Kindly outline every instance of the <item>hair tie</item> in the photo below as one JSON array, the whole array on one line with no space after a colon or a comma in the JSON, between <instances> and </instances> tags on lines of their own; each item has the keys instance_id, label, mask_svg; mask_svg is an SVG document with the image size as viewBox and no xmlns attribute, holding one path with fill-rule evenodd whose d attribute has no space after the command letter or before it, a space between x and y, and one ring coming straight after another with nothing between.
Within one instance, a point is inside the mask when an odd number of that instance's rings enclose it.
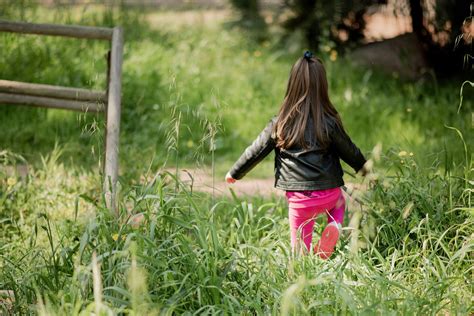
<instances>
[{"instance_id":1,"label":"hair tie","mask_svg":"<svg viewBox=\"0 0 474 316\"><path fill-rule=\"evenodd\" d=\"M313 54L312 52L308 50L308 52L307 50L304 54L304 58L309 61L312 57L313 59Z\"/></svg>"}]
</instances>

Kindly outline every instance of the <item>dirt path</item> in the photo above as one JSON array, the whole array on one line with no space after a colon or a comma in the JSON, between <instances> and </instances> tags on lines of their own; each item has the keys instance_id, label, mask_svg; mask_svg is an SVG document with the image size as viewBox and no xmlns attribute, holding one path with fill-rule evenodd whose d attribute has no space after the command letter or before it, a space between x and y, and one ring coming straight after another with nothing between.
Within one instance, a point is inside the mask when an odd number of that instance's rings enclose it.
<instances>
[{"instance_id":1,"label":"dirt path","mask_svg":"<svg viewBox=\"0 0 474 316\"><path fill-rule=\"evenodd\" d=\"M234 190L237 196L256 196L267 197L284 197L284 191L280 190L274 188L274 178L258 179L254 179L247 177L232 184L227 184L222 177L216 177L214 180L214 192L216 196L231 196L230 189ZM210 171L202 169L181 169L179 172L179 176L180 180L189 185L192 185L193 190L199 192L203 192L212 194L213 190L213 179ZM350 182L345 184L344 193L347 199L348 204L356 203L358 205L363 202L361 198L367 189L367 184L355 183ZM165 171L175 174L176 170L174 169L168 169Z\"/></svg>"},{"instance_id":2,"label":"dirt path","mask_svg":"<svg viewBox=\"0 0 474 316\"><path fill-rule=\"evenodd\" d=\"M227 184L220 175L215 176L214 184L212 174L209 170L201 169L179 169L179 179L186 184L191 186L194 191L212 194L214 192L218 196L231 196L230 188L239 196L260 196L264 197L279 196L283 197L285 192L274 188L274 178L258 178L258 179L247 177L232 184ZM0 170L7 176L19 176L24 179L31 171L28 165L21 164L14 167L7 166ZM365 190L365 186L356 185L349 183L345 185L351 193L354 189L361 190ZM165 171L175 175L176 169L167 168Z\"/></svg>"},{"instance_id":3,"label":"dirt path","mask_svg":"<svg viewBox=\"0 0 474 316\"><path fill-rule=\"evenodd\" d=\"M283 191L274 188L274 178L260 179L253 179L248 177L233 184L227 184L222 177L217 176L214 180L214 191L216 195L221 195L230 196L231 194L229 189L232 189L238 195L243 195L254 196L258 195L267 197L272 196L283 196ZM192 185L193 190L200 192L213 193L213 179L211 173L205 170L199 169L182 169L179 173L180 180L187 184ZM166 170L174 174L176 170Z\"/></svg>"},{"instance_id":4,"label":"dirt path","mask_svg":"<svg viewBox=\"0 0 474 316\"><path fill-rule=\"evenodd\" d=\"M247 177L232 184L227 184L223 178L216 176L214 184L214 191L217 196L231 196L230 189L234 190L237 195L258 196L270 197L271 196L284 196L284 192L274 188L274 178L254 179ZM194 191L209 193L213 193L213 179L211 174L208 170L198 169L181 169L179 172L179 176L180 180L189 185L192 185ZM345 187L348 193L351 194L355 191L357 191L356 196L367 189L365 185L350 183L346 183ZM177 171L173 169L165 170L173 174Z\"/></svg>"}]
</instances>

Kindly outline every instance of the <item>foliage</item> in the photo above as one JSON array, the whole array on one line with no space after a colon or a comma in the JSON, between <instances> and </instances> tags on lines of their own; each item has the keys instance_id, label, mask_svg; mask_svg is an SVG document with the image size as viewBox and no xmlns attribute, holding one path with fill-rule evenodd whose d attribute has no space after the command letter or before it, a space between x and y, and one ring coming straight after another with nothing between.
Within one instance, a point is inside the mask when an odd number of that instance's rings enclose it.
<instances>
[{"instance_id":1,"label":"foliage","mask_svg":"<svg viewBox=\"0 0 474 316\"><path fill-rule=\"evenodd\" d=\"M209 164L201 140L207 129L204 121L221 117L222 130L215 137L217 171L223 172L265 125L268 119L276 113L283 96L290 67L303 50L299 46L281 47L275 42L255 43L239 32L220 28L217 24L189 27L187 23L176 29L171 28L164 15L159 14L140 19L140 24L125 26L126 41L124 61L121 151L128 154L120 156L125 177L136 177L147 170L149 163L155 168L167 161L168 151L162 149L172 124L174 107L181 113L181 126L178 153L184 167L194 164L196 155ZM472 101L467 97L461 115L457 115L455 106L445 106L457 103L459 82L421 82L409 83L368 70L352 66L350 60L338 58L336 53L330 50L320 54L327 68L331 99L340 113L347 129L361 148L367 152L378 142L411 149L421 159L432 160L430 155L445 144L455 157L459 154L451 135L446 135L443 124L456 125L466 134L470 126L470 120L465 114ZM103 42L8 34L0 34L0 41L4 49L0 57L3 79L89 88L104 89L106 64L104 56L107 48ZM104 121L101 115L80 115L65 111L3 106L0 110L0 142L4 147L21 154L32 163L37 163L40 154L46 155L54 148L56 141L62 145L64 163L89 168L96 166L101 157ZM71 22L78 12L63 10L24 12L29 18L44 22ZM104 25L102 14L111 15L92 8L79 15L75 23ZM271 174L272 164L267 163L260 174ZM158 23L163 18L163 23L152 29L147 23ZM114 12L115 16L120 22L125 13ZM132 22L136 13L127 10ZM365 126L372 126L369 134Z\"/></svg>"},{"instance_id":2,"label":"foliage","mask_svg":"<svg viewBox=\"0 0 474 316\"><path fill-rule=\"evenodd\" d=\"M365 25L365 16L370 7L383 4L388 4L386 0L317 1L308 0L285 0L280 7L278 16L275 20L277 25L281 26L285 31L282 37L283 42L295 41L301 38L301 43L308 48L319 51L325 46L335 47L339 51L348 51L363 42ZM422 44L427 61L439 77L448 77L458 74L463 65L461 56L467 52L471 53L472 31L471 32L472 12L474 5L471 0L453 1L444 0L429 2L417 0L407 0L391 3L394 8L394 15L410 15L412 22L412 29ZM237 0L230 2L242 13L241 25L247 20L249 25L259 25L260 30L265 24L258 9L258 1L243 1ZM462 36L467 42L461 41L459 46L455 42Z\"/></svg>"},{"instance_id":3,"label":"foliage","mask_svg":"<svg viewBox=\"0 0 474 316\"><path fill-rule=\"evenodd\" d=\"M261 42L268 38L267 29L267 25L260 11L260 6L258 0L230 0L231 3L236 10L240 16L238 20L232 23L228 23L232 26L239 26L242 30L247 31L247 34L257 41Z\"/></svg>"},{"instance_id":4,"label":"foliage","mask_svg":"<svg viewBox=\"0 0 474 316\"><path fill-rule=\"evenodd\" d=\"M352 196L363 201L363 206L351 201L344 234L334 259L325 262L313 257L290 256L285 200L236 196L215 198L195 191L164 168L214 164L219 178L277 109L282 98L289 68L300 52L289 53L272 42L255 43L234 30L224 29L216 22L170 27L165 12L141 14L134 12L87 10L78 16L74 10L37 8L36 12L25 9L21 14L39 21L111 25L118 21L125 22L126 39L121 155L120 218L113 218L104 205L100 175L95 167L101 156L102 118L60 111L14 107L0 108L0 165L0 310L5 313L53 315L210 313L233 314L472 314L473 221L472 190L472 138L460 138L470 132L470 98L465 98L458 114L460 83L426 82L409 83L352 66L349 61L323 54L330 82L331 96L350 134L366 153L379 141L384 147L374 151L375 171L366 194ZM102 57L106 47L96 42L2 35L2 75L6 79L99 88L103 87L105 63ZM252 175L271 174L272 163L268 161ZM179 13L172 13L173 24L184 17ZM28 163L26 176L16 170ZM318 219L316 233L320 233L324 223ZM27 67L14 67L28 60Z\"/></svg>"},{"instance_id":5,"label":"foliage","mask_svg":"<svg viewBox=\"0 0 474 316\"><path fill-rule=\"evenodd\" d=\"M25 180L17 179L17 183L1 182L2 196L11 202L1 214L10 214L3 222L0 286L14 292L15 305L2 304L15 313L26 313L36 308L43 315L86 314L98 309L104 313L146 314L175 313L287 314L368 313L427 314L472 312L473 306L468 304L471 293L471 280L474 216L470 200L471 190L463 190L463 183L449 174L432 176L432 169L418 166L414 158L397 154L382 157L398 171L388 176L380 174L372 196L362 196L366 201L361 211L360 226L349 225L335 258L323 262L317 257L294 257L290 255L286 209L281 200L266 201L242 198L222 199L212 205L206 195L192 193L187 185L168 173L158 173L148 181L131 187L121 197L121 218L113 218L100 199L100 192L80 194L75 216L56 213L74 209L60 204L71 199L64 195L54 195L50 188L58 188L58 193L67 191L80 192L87 184L74 182L63 187L53 182L63 172L53 157L46 158L44 167ZM358 215L356 204L351 204L351 224ZM356 246L349 240L356 230L359 236ZM25 211L22 219L16 212L23 207ZM16 197L30 195L26 203ZM322 223L318 221L317 230L322 231ZM83 216L93 211L97 216ZM101 187L97 181L92 187Z\"/></svg>"},{"instance_id":6,"label":"foliage","mask_svg":"<svg viewBox=\"0 0 474 316\"><path fill-rule=\"evenodd\" d=\"M381 1L367 0L359 1L334 1L330 2L324 1L290 0L285 0L285 9L291 12L290 16L284 21L282 25L287 31L291 33L299 30L303 32L306 45L311 48L317 50L321 49L320 44L328 41L340 45L344 43L346 50L348 45L360 42L363 37L363 31L365 27L365 21L363 17L368 7ZM344 32L346 38L341 39L340 32Z\"/></svg>"},{"instance_id":7,"label":"foliage","mask_svg":"<svg viewBox=\"0 0 474 316\"><path fill-rule=\"evenodd\" d=\"M264 23L263 19L260 14L259 1L257 0L230 0L231 4L240 12L242 23L249 19L249 23L258 23L261 27Z\"/></svg>"}]
</instances>

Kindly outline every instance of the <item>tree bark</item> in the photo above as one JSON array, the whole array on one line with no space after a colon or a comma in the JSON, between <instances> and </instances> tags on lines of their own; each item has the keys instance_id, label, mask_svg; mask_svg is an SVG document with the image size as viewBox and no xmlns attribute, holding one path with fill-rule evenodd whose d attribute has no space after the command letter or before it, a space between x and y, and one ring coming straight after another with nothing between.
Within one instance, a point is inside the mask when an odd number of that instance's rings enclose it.
<instances>
[{"instance_id":1,"label":"tree bark","mask_svg":"<svg viewBox=\"0 0 474 316\"><path fill-rule=\"evenodd\" d=\"M422 36L423 34L424 29L423 18L423 9L420 0L411 0L409 1L410 5L410 16L411 14L413 32L417 34L418 36Z\"/></svg>"}]
</instances>

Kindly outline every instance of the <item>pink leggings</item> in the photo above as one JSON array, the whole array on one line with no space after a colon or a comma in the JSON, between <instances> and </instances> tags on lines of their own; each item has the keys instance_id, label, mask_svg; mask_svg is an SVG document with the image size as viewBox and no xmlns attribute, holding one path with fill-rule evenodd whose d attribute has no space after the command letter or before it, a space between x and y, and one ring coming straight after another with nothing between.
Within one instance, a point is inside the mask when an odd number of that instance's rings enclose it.
<instances>
[{"instance_id":1,"label":"pink leggings","mask_svg":"<svg viewBox=\"0 0 474 316\"><path fill-rule=\"evenodd\" d=\"M293 250L296 249L298 238L302 239L308 251L311 249L312 235L313 234L314 220L316 216L323 213L327 214L328 223L335 221L340 224L343 222L345 209L345 201L340 188L333 188L333 189L314 191L288 191L286 194L289 204L289 221L291 233L291 245ZM298 231L302 234L298 237Z\"/></svg>"}]
</instances>

